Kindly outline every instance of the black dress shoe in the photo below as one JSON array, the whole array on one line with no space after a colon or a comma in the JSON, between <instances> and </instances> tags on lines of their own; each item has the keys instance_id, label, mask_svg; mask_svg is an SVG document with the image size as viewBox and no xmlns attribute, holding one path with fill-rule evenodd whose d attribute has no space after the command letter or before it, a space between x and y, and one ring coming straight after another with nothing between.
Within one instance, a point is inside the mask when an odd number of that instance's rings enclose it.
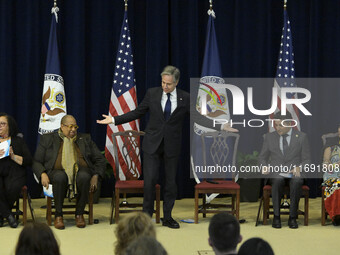
<instances>
[{"instance_id":1,"label":"black dress shoe","mask_svg":"<svg viewBox=\"0 0 340 255\"><path fill-rule=\"evenodd\" d=\"M293 229L297 229L298 228L298 224L295 217L289 217L288 222L288 224L289 228Z\"/></svg>"},{"instance_id":2,"label":"black dress shoe","mask_svg":"<svg viewBox=\"0 0 340 255\"><path fill-rule=\"evenodd\" d=\"M18 224L16 220L12 214L10 214L7 218L8 224L9 224L11 228L17 228Z\"/></svg>"},{"instance_id":3,"label":"black dress shoe","mask_svg":"<svg viewBox=\"0 0 340 255\"><path fill-rule=\"evenodd\" d=\"M280 216L274 216L273 222L272 223L272 227L275 228L281 228L281 221Z\"/></svg>"},{"instance_id":4,"label":"black dress shoe","mask_svg":"<svg viewBox=\"0 0 340 255\"><path fill-rule=\"evenodd\" d=\"M179 223L175 221L171 216L169 219L162 219L162 225L165 226L166 226L170 228L176 229L180 228L180 227Z\"/></svg>"},{"instance_id":5,"label":"black dress shoe","mask_svg":"<svg viewBox=\"0 0 340 255\"><path fill-rule=\"evenodd\" d=\"M1 215L0 217L0 227L3 227L4 221L4 219Z\"/></svg>"}]
</instances>

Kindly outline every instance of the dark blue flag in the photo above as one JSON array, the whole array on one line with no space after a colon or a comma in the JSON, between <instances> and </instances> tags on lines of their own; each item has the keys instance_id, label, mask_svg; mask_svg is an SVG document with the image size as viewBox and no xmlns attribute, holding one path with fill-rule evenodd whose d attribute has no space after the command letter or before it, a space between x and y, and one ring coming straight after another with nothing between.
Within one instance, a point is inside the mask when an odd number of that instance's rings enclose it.
<instances>
[{"instance_id":1,"label":"dark blue flag","mask_svg":"<svg viewBox=\"0 0 340 255\"><path fill-rule=\"evenodd\" d=\"M43 90L42 97L42 102L38 133L43 134L53 132L60 128L60 123L61 119L66 113L66 101L65 94L63 77L61 76L60 67L58 44L57 35L57 29L58 17L57 13L60 9L56 6L52 8L52 16L49 39L45 73Z\"/></svg>"},{"instance_id":2,"label":"dark blue flag","mask_svg":"<svg viewBox=\"0 0 340 255\"><path fill-rule=\"evenodd\" d=\"M213 11L208 11L209 15L204 57L202 68L202 73L200 81L198 85L198 94L196 104L196 110L203 114L208 118L212 119L216 118L229 120L230 116L227 96L225 88L222 88L218 85L225 83L222 77L222 74L214 22L214 15ZM209 176L200 174L195 171L195 166L203 166L201 140L201 134L207 132L216 130L215 128L202 126L196 123L194 125L194 131L192 145L192 157L191 161L193 170L193 174L197 182L199 183L202 177L209 178ZM207 158L207 165L214 165L211 159ZM213 194L207 198L209 203L216 195ZM206 107L206 111L202 113L202 105ZM208 142L207 146L212 143Z\"/></svg>"}]
</instances>

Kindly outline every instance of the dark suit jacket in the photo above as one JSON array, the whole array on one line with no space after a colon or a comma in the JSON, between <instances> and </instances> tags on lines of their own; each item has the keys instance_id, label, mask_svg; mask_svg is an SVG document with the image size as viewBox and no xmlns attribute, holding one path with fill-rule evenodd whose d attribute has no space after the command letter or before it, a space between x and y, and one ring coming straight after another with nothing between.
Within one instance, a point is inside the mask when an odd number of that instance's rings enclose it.
<instances>
[{"instance_id":1,"label":"dark suit jacket","mask_svg":"<svg viewBox=\"0 0 340 255\"><path fill-rule=\"evenodd\" d=\"M272 166L279 166L281 165L290 167L310 164L310 150L307 135L304 133L293 129L290 142L288 149L288 152L285 156L280 149L280 135L276 131L269 133L265 135L262 149L259 155L259 164L265 166L269 164Z\"/></svg>"},{"instance_id":2,"label":"dark suit jacket","mask_svg":"<svg viewBox=\"0 0 340 255\"><path fill-rule=\"evenodd\" d=\"M149 121L145 130L145 134L142 146L143 151L150 154L154 153L157 149L164 138L164 149L168 156L175 156L179 155L180 151L182 132L182 124L184 119L190 110L190 98L189 93L177 88L177 107L170 117L168 121L165 120L161 104L161 100L163 91L161 87L149 88L143 100L135 110L119 116L115 116L114 119L116 125L123 124L140 118L149 111L150 116ZM202 116L195 110L193 113L193 120L204 126L212 126L212 120L206 118Z\"/></svg>"},{"instance_id":3,"label":"dark suit jacket","mask_svg":"<svg viewBox=\"0 0 340 255\"><path fill-rule=\"evenodd\" d=\"M165 120L161 104L161 100L163 91L161 87L149 88L143 100L136 109L125 114L114 117L115 123L117 125L129 122L140 118L148 112L150 113L149 121L146 128L142 146L144 152L151 154L155 152L164 138L164 149L168 156L177 156L180 151L182 131L182 125L185 115L190 111L190 101L189 94L183 90L177 89L177 107L168 120Z\"/></svg>"},{"instance_id":4,"label":"dark suit jacket","mask_svg":"<svg viewBox=\"0 0 340 255\"><path fill-rule=\"evenodd\" d=\"M41 175L44 172L48 173L49 171L53 170L54 165L57 158L61 142L62 141L57 132L53 133L47 134L41 136L37 149L34 156L33 166L32 167L34 172L39 179ZM92 175L98 174L102 178L104 174L106 164L105 159L99 150L96 145L92 140L90 135L86 134L78 133L77 138L75 142L92 172Z\"/></svg>"}]
</instances>

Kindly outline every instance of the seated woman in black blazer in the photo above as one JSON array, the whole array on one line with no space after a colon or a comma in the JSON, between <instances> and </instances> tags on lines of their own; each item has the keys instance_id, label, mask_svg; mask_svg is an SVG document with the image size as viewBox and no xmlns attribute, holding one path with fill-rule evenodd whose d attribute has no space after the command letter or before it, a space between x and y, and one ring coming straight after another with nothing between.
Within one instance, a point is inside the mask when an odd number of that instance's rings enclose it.
<instances>
[{"instance_id":1,"label":"seated woman in black blazer","mask_svg":"<svg viewBox=\"0 0 340 255\"><path fill-rule=\"evenodd\" d=\"M5 113L0 113L0 143L6 142L10 142L9 153L7 157L5 149L0 149L0 227L2 227L4 222L4 218L6 218L11 228L16 228L18 224L11 212L14 202L19 198L22 187L26 184L26 171L25 167L31 165L32 159L30 152L22 137L17 136L18 132L17 125L13 117Z\"/></svg>"}]
</instances>

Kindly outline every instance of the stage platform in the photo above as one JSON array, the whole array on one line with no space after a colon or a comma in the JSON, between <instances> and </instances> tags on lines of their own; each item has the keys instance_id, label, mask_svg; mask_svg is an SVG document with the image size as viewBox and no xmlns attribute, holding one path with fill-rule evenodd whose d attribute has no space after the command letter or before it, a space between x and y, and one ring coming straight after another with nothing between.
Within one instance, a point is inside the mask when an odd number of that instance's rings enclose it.
<instances>
[{"instance_id":1,"label":"stage platform","mask_svg":"<svg viewBox=\"0 0 340 255\"><path fill-rule=\"evenodd\" d=\"M273 229L270 224L266 226L260 225L255 227L256 218L259 202L248 203L242 202L240 210L240 219L244 219L247 221L241 224L241 233L244 240L253 237L260 237L268 241L272 246L276 255L299 254L338 254L336 247L339 242L338 238L340 231L340 227L334 227L328 219L327 225L323 227L320 222L321 214L321 198L310 199L310 209L309 226L303 226L303 218L299 218L299 228L295 230L288 228L287 224L288 216L282 216L282 229ZM62 254L85 255L97 254L104 255L113 254L115 239L114 232L116 224L109 225L110 202L110 198L101 198L98 204L94 204L94 219L99 219L99 224L88 226L84 229L80 229L75 226L74 216L65 215L66 230L57 230L52 227L60 245ZM156 224L157 238L163 245L169 253L174 255L203 254L210 254L211 248L208 244L208 229L209 221L212 215L208 214L206 219L199 217L199 224L181 223L181 229L172 229ZM0 231L0 238L1 250L0 254L14 254L14 251L18 236L23 227L21 223L17 229L11 229L7 224ZM173 217L177 220L193 219L194 215L194 199L184 199L176 201L175 207L173 213ZM45 217L45 209L41 209L42 205L46 204L45 198L31 200L32 202L37 222L46 222ZM231 198L216 198L220 200L225 200ZM300 207L303 208L303 200L301 200ZM198 251L208 251L205 253L198 253ZM28 220L31 221L30 214L28 214ZM136 201L130 198L130 202ZM142 198L136 198L138 201Z\"/></svg>"}]
</instances>

